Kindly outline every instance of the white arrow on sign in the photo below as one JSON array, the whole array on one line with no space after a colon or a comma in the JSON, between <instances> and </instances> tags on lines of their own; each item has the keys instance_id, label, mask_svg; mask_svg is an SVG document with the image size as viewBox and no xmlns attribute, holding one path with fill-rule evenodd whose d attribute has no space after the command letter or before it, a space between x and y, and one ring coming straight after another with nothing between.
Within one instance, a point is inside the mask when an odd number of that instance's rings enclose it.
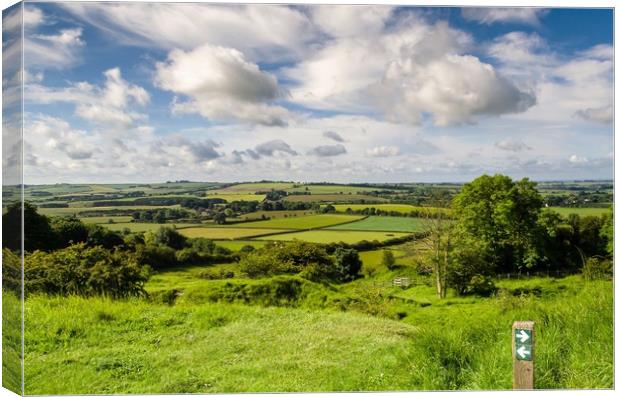
<instances>
[{"instance_id":1,"label":"white arrow on sign","mask_svg":"<svg viewBox=\"0 0 620 397\"><path fill-rule=\"evenodd\" d=\"M524 358L531 353L529 350L526 350L526 347L522 345L517 350L517 352L522 359Z\"/></svg>"},{"instance_id":2,"label":"white arrow on sign","mask_svg":"<svg viewBox=\"0 0 620 397\"><path fill-rule=\"evenodd\" d=\"M523 330L520 330L520 333L515 336L520 339L520 342L523 343L529 339L530 338L528 334Z\"/></svg>"}]
</instances>

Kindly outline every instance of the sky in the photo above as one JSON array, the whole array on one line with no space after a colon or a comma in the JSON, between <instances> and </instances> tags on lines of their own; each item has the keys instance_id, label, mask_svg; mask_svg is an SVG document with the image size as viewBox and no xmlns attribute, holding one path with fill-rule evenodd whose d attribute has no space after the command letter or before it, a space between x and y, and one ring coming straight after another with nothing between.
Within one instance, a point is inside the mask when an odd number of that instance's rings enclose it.
<instances>
[{"instance_id":1,"label":"sky","mask_svg":"<svg viewBox=\"0 0 620 397\"><path fill-rule=\"evenodd\" d=\"M3 88L24 77L24 183L155 182L170 180L218 181L287 180L306 182L463 182L487 172L541 180L612 179L613 175L613 13L608 9L480 8L429 8L380 6L224 5L181 3L34 3L24 5L24 72L3 76ZM3 60L6 65L19 41L11 38L10 29L19 25L19 13L5 12L3 19Z\"/></svg>"}]
</instances>

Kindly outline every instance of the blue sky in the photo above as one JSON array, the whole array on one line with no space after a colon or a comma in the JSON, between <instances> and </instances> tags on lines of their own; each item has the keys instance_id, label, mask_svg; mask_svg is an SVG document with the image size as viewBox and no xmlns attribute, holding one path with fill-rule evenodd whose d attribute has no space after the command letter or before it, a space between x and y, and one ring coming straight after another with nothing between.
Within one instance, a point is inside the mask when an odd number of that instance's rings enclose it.
<instances>
[{"instance_id":1,"label":"blue sky","mask_svg":"<svg viewBox=\"0 0 620 397\"><path fill-rule=\"evenodd\" d=\"M24 10L25 44L26 183L75 182L150 182L179 179L225 181L273 179L303 181L370 182L466 181L483 173L501 173L540 180L612 178L613 170L613 77L612 10L600 9L482 8L431 8L375 6L306 6L115 3L27 3ZM3 15L4 32L11 27L11 12ZM11 36L5 33L4 52L8 52Z\"/></svg>"}]
</instances>

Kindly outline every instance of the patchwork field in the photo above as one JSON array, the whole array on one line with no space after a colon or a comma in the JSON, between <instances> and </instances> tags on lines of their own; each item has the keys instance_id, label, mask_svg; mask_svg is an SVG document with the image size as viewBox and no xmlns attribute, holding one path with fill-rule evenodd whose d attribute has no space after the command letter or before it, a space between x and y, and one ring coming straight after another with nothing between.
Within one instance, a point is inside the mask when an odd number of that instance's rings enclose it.
<instances>
[{"instance_id":1,"label":"patchwork field","mask_svg":"<svg viewBox=\"0 0 620 397\"><path fill-rule=\"evenodd\" d=\"M254 248L258 248L262 247L269 242L264 241L250 240L232 240L230 241L216 241L216 245L226 248L232 251L239 251L242 247L247 246L253 246Z\"/></svg>"},{"instance_id":2,"label":"patchwork field","mask_svg":"<svg viewBox=\"0 0 620 397\"><path fill-rule=\"evenodd\" d=\"M419 232L425 230L425 225L423 220L419 218L403 217L371 216L355 222L330 227L327 229L334 230L356 230L379 231L413 232Z\"/></svg>"},{"instance_id":3,"label":"patchwork field","mask_svg":"<svg viewBox=\"0 0 620 397\"><path fill-rule=\"evenodd\" d=\"M347 222L351 222L364 218L360 216L342 215L330 214L323 215L313 215L289 218L281 218L262 221L243 223L243 227L250 228L277 229L309 229L320 228L340 224Z\"/></svg>"},{"instance_id":4,"label":"patchwork field","mask_svg":"<svg viewBox=\"0 0 620 397\"><path fill-rule=\"evenodd\" d=\"M400 212L400 213L407 214L414 210L419 211L428 211L432 212L441 211L448 211L447 209L432 207L425 207L415 206L407 204L336 204L334 206L338 212L345 212L349 208L354 211L360 211L369 208L375 208L376 210Z\"/></svg>"},{"instance_id":5,"label":"patchwork field","mask_svg":"<svg viewBox=\"0 0 620 397\"><path fill-rule=\"evenodd\" d=\"M391 232L354 231L338 231L321 229L323 230L316 230L281 234L256 238L260 240L289 241L298 240L316 243L326 244L336 242L343 242L349 244L354 244L364 240L371 241L383 241L406 236L409 233Z\"/></svg>"},{"instance_id":6,"label":"patchwork field","mask_svg":"<svg viewBox=\"0 0 620 397\"><path fill-rule=\"evenodd\" d=\"M154 223L137 223L130 222L126 223L102 223L101 225L111 230L120 231L127 229L134 233L138 233L151 231L155 231L162 227L170 227L175 228L180 230L184 228L188 228L198 226L200 224L179 223L168 223L164 224Z\"/></svg>"},{"instance_id":7,"label":"patchwork field","mask_svg":"<svg viewBox=\"0 0 620 397\"><path fill-rule=\"evenodd\" d=\"M210 194L246 194L265 191L278 190L285 190L293 187L294 183L285 183L270 182L266 183L244 183L238 184L224 188L212 190L209 191Z\"/></svg>"},{"instance_id":8,"label":"patchwork field","mask_svg":"<svg viewBox=\"0 0 620 397\"><path fill-rule=\"evenodd\" d=\"M291 211L287 210L281 211L258 211L242 215L238 219L249 220L253 220L265 218L274 219L285 218L306 216L315 214L315 212L311 210L295 210Z\"/></svg>"},{"instance_id":9,"label":"patchwork field","mask_svg":"<svg viewBox=\"0 0 620 397\"><path fill-rule=\"evenodd\" d=\"M548 207L552 210L558 213L563 216L567 216L571 214L576 214L580 216L599 216L606 213L610 212L609 208L595 208L585 207L581 208L581 207L576 208L562 207Z\"/></svg>"},{"instance_id":10,"label":"patchwork field","mask_svg":"<svg viewBox=\"0 0 620 397\"><path fill-rule=\"evenodd\" d=\"M288 230L274 229L246 228L232 227L191 227L189 228L180 229L179 232L189 238L204 238L216 240L228 240L241 239L251 237L260 236L273 233L280 233L285 232Z\"/></svg>"},{"instance_id":11,"label":"patchwork field","mask_svg":"<svg viewBox=\"0 0 620 397\"><path fill-rule=\"evenodd\" d=\"M209 194L204 198L220 198L226 200L227 202L240 201L255 201L262 202L265 198L265 194L221 194L217 193L215 194Z\"/></svg>"},{"instance_id":12,"label":"patchwork field","mask_svg":"<svg viewBox=\"0 0 620 397\"><path fill-rule=\"evenodd\" d=\"M180 205L164 206L150 206L138 205L136 206L123 206L101 207L79 207L57 208L38 208L38 212L44 215L53 216L59 216L74 215L78 216L81 212L97 212L117 210L143 210L163 208L180 208Z\"/></svg>"},{"instance_id":13,"label":"patchwork field","mask_svg":"<svg viewBox=\"0 0 620 397\"><path fill-rule=\"evenodd\" d=\"M95 217L86 217L80 218L83 223L90 224L100 224L121 223L127 223L131 222L132 218L131 216L97 216Z\"/></svg>"},{"instance_id":14,"label":"patchwork field","mask_svg":"<svg viewBox=\"0 0 620 397\"><path fill-rule=\"evenodd\" d=\"M366 202L377 202L379 203L388 201L386 199L368 195L360 194L355 194L350 193L346 194L321 194L299 195L291 195L284 198L285 201L298 202L330 202L328 203L337 202L359 202L363 200Z\"/></svg>"}]
</instances>

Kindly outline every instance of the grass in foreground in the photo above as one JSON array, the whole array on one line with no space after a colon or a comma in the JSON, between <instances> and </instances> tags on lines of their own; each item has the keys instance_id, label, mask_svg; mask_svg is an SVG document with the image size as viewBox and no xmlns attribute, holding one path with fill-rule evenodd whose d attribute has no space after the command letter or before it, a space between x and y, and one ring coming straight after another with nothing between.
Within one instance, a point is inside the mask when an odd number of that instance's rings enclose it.
<instances>
[{"instance_id":1,"label":"grass in foreground","mask_svg":"<svg viewBox=\"0 0 620 397\"><path fill-rule=\"evenodd\" d=\"M451 297L441 301L434 298L432 286L421 285L407 290L391 287L376 289L371 278L341 286L333 293L357 298L360 304L384 306L405 316L401 321L339 311L337 306L321 310L263 307L251 302L247 305L199 302L183 299L173 306L150 303L144 300L114 301L96 298L55 298L35 296L28 299L26 306L26 394L167 393L395 390L453 390L512 389L511 325L514 320L535 320L537 329L536 388L613 388L613 300L612 283L607 281L585 282L579 275L563 279L538 279L500 282L503 290L496 298ZM180 274L166 276L172 284ZM213 285L224 286L226 282L217 280Z\"/></svg>"}]
</instances>

